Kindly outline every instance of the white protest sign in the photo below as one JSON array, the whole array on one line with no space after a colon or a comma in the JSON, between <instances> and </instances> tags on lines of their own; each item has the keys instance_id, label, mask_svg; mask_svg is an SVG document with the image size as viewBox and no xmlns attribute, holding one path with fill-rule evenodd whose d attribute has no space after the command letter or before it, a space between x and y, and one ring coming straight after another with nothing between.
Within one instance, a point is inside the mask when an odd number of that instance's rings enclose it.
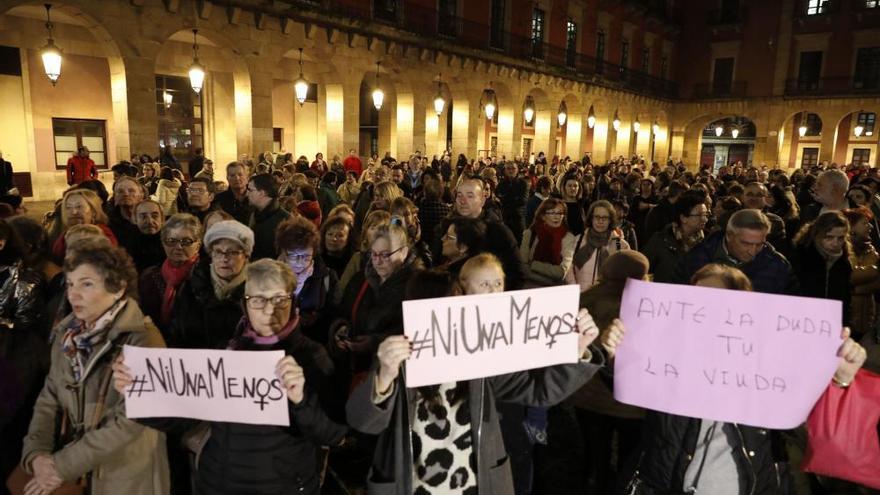
<instances>
[{"instance_id":1,"label":"white protest sign","mask_svg":"<svg viewBox=\"0 0 880 495\"><path fill-rule=\"evenodd\" d=\"M275 366L284 356L283 351L243 351L133 347L126 345L124 349L125 364L132 370L133 382L124 393L127 418L180 417L215 421L265 425L289 426L288 401L286 392L275 374Z\"/></svg>"},{"instance_id":2,"label":"white protest sign","mask_svg":"<svg viewBox=\"0 0 880 495\"><path fill-rule=\"evenodd\" d=\"M575 363L578 359L576 318L578 310L579 288L576 284L563 286L480 295L449 297L403 302L404 332L413 345L413 354L406 362L406 380L408 388L480 378L564 363Z\"/></svg>"}]
</instances>

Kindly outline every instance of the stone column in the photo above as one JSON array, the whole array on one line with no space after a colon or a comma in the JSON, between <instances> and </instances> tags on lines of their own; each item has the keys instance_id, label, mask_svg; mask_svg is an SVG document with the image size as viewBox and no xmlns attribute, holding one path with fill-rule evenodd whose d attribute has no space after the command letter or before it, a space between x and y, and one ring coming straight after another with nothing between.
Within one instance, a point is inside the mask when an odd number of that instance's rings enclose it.
<instances>
[{"instance_id":1,"label":"stone column","mask_svg":"<svg viewBox=\"0 0 880 495\"><path fill-rule=\"evenodd\" d=\"M158 118L155 101L155 63L154 59L138 58L125 58L124 60L127 101L129 137L130 151L137 153L146 153L152 155L158 153Z\"/></svg>"},{"instance_id":2,"label":"stone column","mask_svg":"<svg viewBox=\"0 0 880 495\"><path fill-rule=\"evenodd\" d=\"M273 139L273 132L272 117L273 113L272 102L272 92L273 80L271 67L248 60L248 67L250 74L251 126L251 135L252 143L250 152L255 159L259 153L272 149Z\"/></svg>"}]
</instances>

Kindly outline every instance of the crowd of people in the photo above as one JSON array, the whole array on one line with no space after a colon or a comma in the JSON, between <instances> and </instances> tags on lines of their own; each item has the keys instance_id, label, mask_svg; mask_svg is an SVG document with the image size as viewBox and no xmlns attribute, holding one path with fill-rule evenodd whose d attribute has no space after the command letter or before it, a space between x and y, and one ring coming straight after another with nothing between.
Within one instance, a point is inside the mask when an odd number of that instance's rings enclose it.
<instances>
[{"instance_id":1,"label":"crowd of people","mask_svg":"<svg viewBox=\"0 0 880 495\"><path fill-rule=\"evenodd\" d=\"M880 173L876 167L824 165L791 171L735 163L717 169L620 157L603 164L539 154L517 159L412 155L399 161L388 153L362 160L353 149L345 159L266 153L232 162L219 171L198 149L186 172L168 149L155 160L143 154L114 166L112 190L107 191L84 147L68 162L68 189L42 223L20 214L0 221L0 468L25 494L37 495L76 485L93 494L247 494L317 493L333 484L337 493L408 494L777 494L872 493L866 486L802 473L797 462L806 447L803 430L778 431L645 410L613 400L613 358L627 331L619 316L622 292L628 278L838 300L843 303L840 361L828 390L849 387L866 360L866 347L878 345ZM578 363L427 387L408 388L400 366L411 355L411 344L403 334L402 301L579 284ZM121 350L125 346L285 351L275 369L289 400L289 428L173 418L126 419L124 391L133 378Z\"/></svg>"}]
</instances>

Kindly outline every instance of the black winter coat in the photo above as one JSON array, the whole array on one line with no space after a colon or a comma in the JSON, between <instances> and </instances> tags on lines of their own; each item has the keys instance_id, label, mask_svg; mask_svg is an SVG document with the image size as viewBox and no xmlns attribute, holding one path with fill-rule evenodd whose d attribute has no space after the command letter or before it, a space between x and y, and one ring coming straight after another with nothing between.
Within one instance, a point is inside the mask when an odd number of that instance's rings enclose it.
<instances>
[{"instance_id":1,"label":"black winter coat","mask_svg":"<svg viewBox=\"0 0 880 495\"><path fill-rule=\"evenodd\" d=\"M233 216L235 220L247 225L253 209L249 204L246 194L238 200L231 189L216 194L214 201L214 207L221 209Z\"/></svg>"},{"instance_id":2,"label":"black winter coat","mask_svg":"<svg viewBox=\"0 0 880 495\"><path fill-rule=\"evenodd\" d=\"M846 251L835 263L828 267L824 259L813 244L808 244L794 247L792 255L792 265L800 286L802 296L838 300L843 303L843 325L850 325L851 309L851 287L850 283L852 268Z\"/></svg>"},{"instance_id":3,"label":"black winter coat","mask_svg":"<svg viewBox=\"0 0 880 495\"><path fill-rule=\"evenodd\" d=\"M684 284L688 284L692 276L697 270L710 263L717 263L738 268L749 278L755 292L760 292L778 294L799 295L798 282L788 260L780 254L769 244L765 243L764 247L752 261L742 264L736 264L728 257L723 244L724 236L722 232L717 232L707 237L704 241L692 248L685 258L683 272L677 282Z\"/></svg>"},{"instance_id":4,"label":"black winter coat","mask_svg":"<svg viewBox=\"0 0 880 495\"><path fill-rule=\"evenodd\" d=\"M637 495L661 495L682 493L685 473L694 456L698 440L701 420L659 412L647 411L644 430L647 436L643 440L643 450L623 475L617 493ZM787 460L784 442L779 431L741 425L731 424L737 434L733 437L738 440L732 447L734 459L740 472L744 473L748 483L742 492L756 495L778 495L786 493L789 485ZM634 469L638 469L638 475L633 474Z\"/></svg>"},{"instance_id":5,"label":"black winter coat","mask_svg":"<svg viewBox=\"0 0 880 495\"><path fill-rule=\"evenodd\" d=\"M303 368L306 380L306 396L300 404L294 405L288 401L290 427L219 422L210 422L210 437L200 453L195 483L195 494L320 494L316 450L323 445L334 446L339 444L347 431L347 427L328 418L324 405L333 366L325 350L296 329L287 339L272 346L259 345L248 339L237 339L231 346L237 350L257 351L282 349ZM139 420L142 424L166 431L181 432L194 426L198 421L178 418L155 418Z\"/></svg>"},{"instance_id":6,"label":"black winter coat","mask_svg":"<svg viewBox=\"0 0 880 495\"><path fill-rule=\"evenodd\" d=\"M131 243L126 249L131 256L139 273L150 267L157 265L161 265L166 259L166 255L161 240L161 234L157 233L152 235L144 234L138 229L131 239Z\"/></svg>"},{"instance_id":7,"label":"black winter coat","mask_svg":"<svg viewBox=\"0 0 880 495\"><path fill-rule=\"evenodd\" d=\"M320 256L314 256L313 274L305 281L299 294L296 298L300 316L300 331L314 341L323 344L327 344L327 327L332 319L330 315L333 295L336 291L338 280L336 273L327 267Z\"/></svg>"},{"instance_id":8,"label":"black winter coat","mask_svg":"<svg viewBox=\"0 0 880 495\"><path fill-rule=\"evenodd\" d=\"M193 270L191 277L181 285L175 297L174 312L168 332L164 336L169 347L220 349L225 349L233 335L243 313L244 283L240 284L232 293L228 299L218 300L214 291L210 273L210 265L206 260L199 262Z\"/></svg>"},{"instance_id":9,"label":"black winter coat","mask_svg":"<svg viewBox=\"0 0 880 495\"><path fill-rule=\"evenodd\" d=\"M504 178L500 181L496 189L495 193L501 202L503 222L512 232L516 241L521 241L523 232L526 227L525 222L526 204L528 197L530 185L523 177L517 177L512 179Z\"/></svg>"},{"instance_id":10,"label":"black winter coat","mask_svg":"<svg viewBox=\"0 0 880 495\"><path fill-rule=\"evenodd\" d=\"M290 218L290 214L279 206L277 201L273 200L267 207L260 211L254 211L248 224L254 233L254 248L250 260L254 261L265 258L275 258L277 255L275 240L277 227L284 221Z\"/></svg>"}]
</instances>

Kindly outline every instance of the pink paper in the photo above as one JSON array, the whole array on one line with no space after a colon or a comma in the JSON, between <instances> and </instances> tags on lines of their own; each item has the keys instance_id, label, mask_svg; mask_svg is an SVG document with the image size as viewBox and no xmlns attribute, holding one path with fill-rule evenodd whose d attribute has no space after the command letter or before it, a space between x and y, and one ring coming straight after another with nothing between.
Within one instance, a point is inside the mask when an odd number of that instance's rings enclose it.
<instances>
[{"instance_id":1,"label":"pink paper","mask_svg":"<svg viewBox=\"0 0 880 495\"><path fill-rule=\"evenodd\" d=\"M407 301L403 303L404 333L414 345L413 354L406 362L406 387L415 387L480 378L565 363L575 363L578 359L578 336L576 330L579 290L577 285L561 286L490 294Z\"/></svg>"},{"instance_id":2,"label":"pink paper","mask_svg":"<svg viewBox=\"0 0 880 495\"><path fill-rule=\"evenodd\" d=\"M829 383L838 365L837 351L840 345L842 304L838 301L638 281L630 279L624 292L620 315L626 327L626 335L618 350L614 366L615 399L625 403L684 416L776 429L789 429L802 424Z\"/></svg>"},{"instance_id":3,"label":"pink paper","mask_svg":"<svg viewBox=\"0 0 880 495\"><path fill-rule=\"evenodd\" d=\"M135 381L124 391L127 418L178 417L249 424L289 426L288 397L275 372L275 366L284 356L283 351L243 351L133 347L126 345L124 349L125 364L131 369Z\"/></svg>"}]
</instances>

